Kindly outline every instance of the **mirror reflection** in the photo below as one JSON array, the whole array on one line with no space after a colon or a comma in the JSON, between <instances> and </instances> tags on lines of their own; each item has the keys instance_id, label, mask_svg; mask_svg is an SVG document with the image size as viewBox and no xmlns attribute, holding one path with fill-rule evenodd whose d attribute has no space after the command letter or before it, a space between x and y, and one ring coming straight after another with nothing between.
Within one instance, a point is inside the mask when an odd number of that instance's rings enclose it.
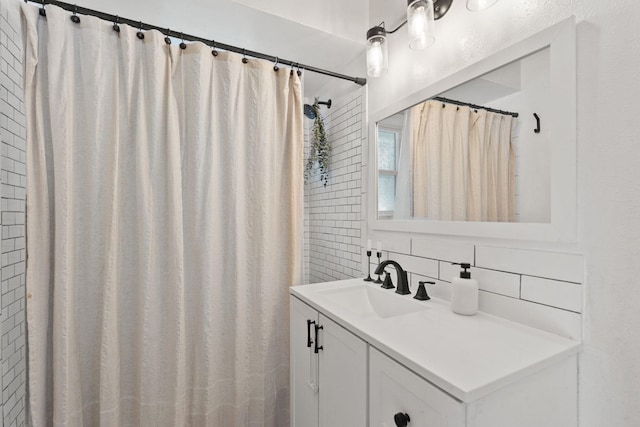
<instances>
[{"instance_id":1,"label":"mirror reflection","mask_svg":"<svg viewBox=\"0 0 640 427\"><path fill-rule=\"evenodd\" d=\"M552 129L544 126L548 101L552 99L549 62L549 48L527 56L384 119L377 124L378 219L421 219L455 221L514 222L550 223L550 145Z\"/></svg>"}]
</instances>

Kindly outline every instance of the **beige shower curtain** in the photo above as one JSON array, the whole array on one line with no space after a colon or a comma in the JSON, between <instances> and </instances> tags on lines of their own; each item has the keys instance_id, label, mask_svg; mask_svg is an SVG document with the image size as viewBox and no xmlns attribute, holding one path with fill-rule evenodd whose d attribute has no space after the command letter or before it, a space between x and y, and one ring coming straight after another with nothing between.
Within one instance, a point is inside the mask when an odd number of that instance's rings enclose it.
<instances>
[{"instance_id":1,"label":"beige shower curtain","mask_svg":"<svg viewBox=\"0 0 640 427\"><path fill-rule=\"evenodd\" d=\"M28 118L27 191L28 235L27 308L30 415L34 426L288 426L288 286L300 281L302 173L302 108L299 77L285 69L274 72L272 65L255 59L243 65L241 56L221 52L217 58L204 45L190 44L185 51L165 44L160 33L146 31L144 40L137 39L136 30L123 25L118 35L109 23L83 16L80 24L71 23L68 12L48 5L46 19L39 17L37 7L22 5L26 31L26 93Z\"/></svg>"},{"instance_id":2,"label":"beige shower curtain","mask_svg":"<svg viewBox=\"0 0 640 427\"><path fill-rule=\"evenodd\" d=\"M515 221L515 191L514 158L512 143L512 117L483 110L474 111L467 107L430 100L415 106L410 110L411 136L411 195L413 216L435 220L468 221L491 221L496 222Z\"/></svg>"}]
</instances>

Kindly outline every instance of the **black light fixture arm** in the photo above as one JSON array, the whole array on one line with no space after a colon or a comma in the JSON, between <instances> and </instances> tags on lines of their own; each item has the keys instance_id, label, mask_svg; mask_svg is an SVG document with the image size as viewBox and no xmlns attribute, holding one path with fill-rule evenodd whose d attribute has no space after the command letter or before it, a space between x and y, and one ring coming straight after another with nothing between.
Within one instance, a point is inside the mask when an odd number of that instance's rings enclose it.
<instances>
[{"instance_id":1,"label":"black light fixture arm","mask_svg":"<svg viewBox=\"0 0 640 427\"><path fill-rule=\"evenodd\" d=\"M408 21L405 19L403 22L394 29L386 32L388 33L386 34L393 34L406 25ZM381 25L384 27L384 23L383 21Z\"/></svg>"},{"instance_id":2,"label":"black light fixture arm","mask_svg":"<svg viewBox=\"0 0 640 427\"><path fill-rule=\"evenodd\" d=\"M155 30L169 37L173 37L182 40L200 42L208 46L272 62L296 68L345 80L351 81L361 86L365 86L367 82L366 78L354 77L312 66L255 51L250 50L188 34L149 24L143 22L122 17L56 0L24 0L26 4L28 1L41 5L43 9L45 5L53 5L73 13L75 17L77 14L91 16L117 24L114 25L126 24L134 28L138 29L140 33L143 31ZM43 17L45 14L42 8L40 13Z\"/></svg>"},{"instance_id":3,"label":"black light fixture arm","mask_svg":"<svg viewBox=\"0 0 640 427\"><path fill-rule=\"evenodd\" d=\"M433 0L434 6L434 20L437 20L443 17L449 10L453 1L454 0ZM383 30L385 34L394 34L408 23L408 19L406 19L392 30L386 30L384 21L370 29L367 38L369 38L372 30L374 29ZM415 1L413 0L407 0L408 6Z\"/></svg>"}]
</instances>

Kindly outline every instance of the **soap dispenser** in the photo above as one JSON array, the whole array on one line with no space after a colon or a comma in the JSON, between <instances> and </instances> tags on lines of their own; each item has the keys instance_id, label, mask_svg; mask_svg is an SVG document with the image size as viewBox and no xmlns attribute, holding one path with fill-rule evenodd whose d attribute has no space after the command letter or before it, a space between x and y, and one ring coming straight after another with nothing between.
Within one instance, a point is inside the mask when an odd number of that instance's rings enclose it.
<instances>
[{"instance_id":1,"label":"soap dispenser","mask_svg":"<svg viewBox=\"0 0 640 427\"><path fill-rule=\"evenodd\" d=\"M478 310L478 284L476 280L471 278L471 273L468 271L471 267L469 263L452 263L455 265L460 265L463 271L460 272L460 277L456 277L452 279L451 307L452 311L458 314L470 316L476 314Z\"/></svg>"}]
</instances>

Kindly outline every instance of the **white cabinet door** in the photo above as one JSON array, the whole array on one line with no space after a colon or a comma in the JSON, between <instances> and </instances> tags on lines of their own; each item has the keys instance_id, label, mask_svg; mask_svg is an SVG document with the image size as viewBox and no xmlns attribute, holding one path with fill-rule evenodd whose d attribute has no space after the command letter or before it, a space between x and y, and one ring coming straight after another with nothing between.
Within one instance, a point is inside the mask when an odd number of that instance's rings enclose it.
<instances>
[{"instance_id":1,"label":"white cabinet door","mask_svg":"<svg viewBox=\"0 0 640 427\"><path fill-rule=\"evenodd\" d=\"M317 385L318 373L318 358L314 351L314 328L318 320L318 313L313 309L296 298L290 297L290 375L291 411L291 427L318 427L318 389Z\"/></svg>"},{"instance_id":2,"label":"white cabinet door","mask_svg":"<svg viewBox=\"0 0 640 427\"><path fill-rule=\"evenodd\" d=\"M326 317L320 315L319 322L320 329L318 335L320 349L319 354L319 419L321 427L367 427L367 344L362 340Z\"/></svg>"},{"instance_id":3,"label":"white cabinet door","mask_svg":"<svg viewBox=\"0 0 640 427\"><path fill-rule=\"evenodd\" d=\"M369 347L369 354L370 371L369 376L369 399L370 427L394 427L398 426L419 427L463 427L465 423L465 409L463 404L437 388L373 347ZM405 425L402 420L406 414L411 421ZM400 419L397 423L394 418L397 413Z\"/></svg>"}]
</instances>

